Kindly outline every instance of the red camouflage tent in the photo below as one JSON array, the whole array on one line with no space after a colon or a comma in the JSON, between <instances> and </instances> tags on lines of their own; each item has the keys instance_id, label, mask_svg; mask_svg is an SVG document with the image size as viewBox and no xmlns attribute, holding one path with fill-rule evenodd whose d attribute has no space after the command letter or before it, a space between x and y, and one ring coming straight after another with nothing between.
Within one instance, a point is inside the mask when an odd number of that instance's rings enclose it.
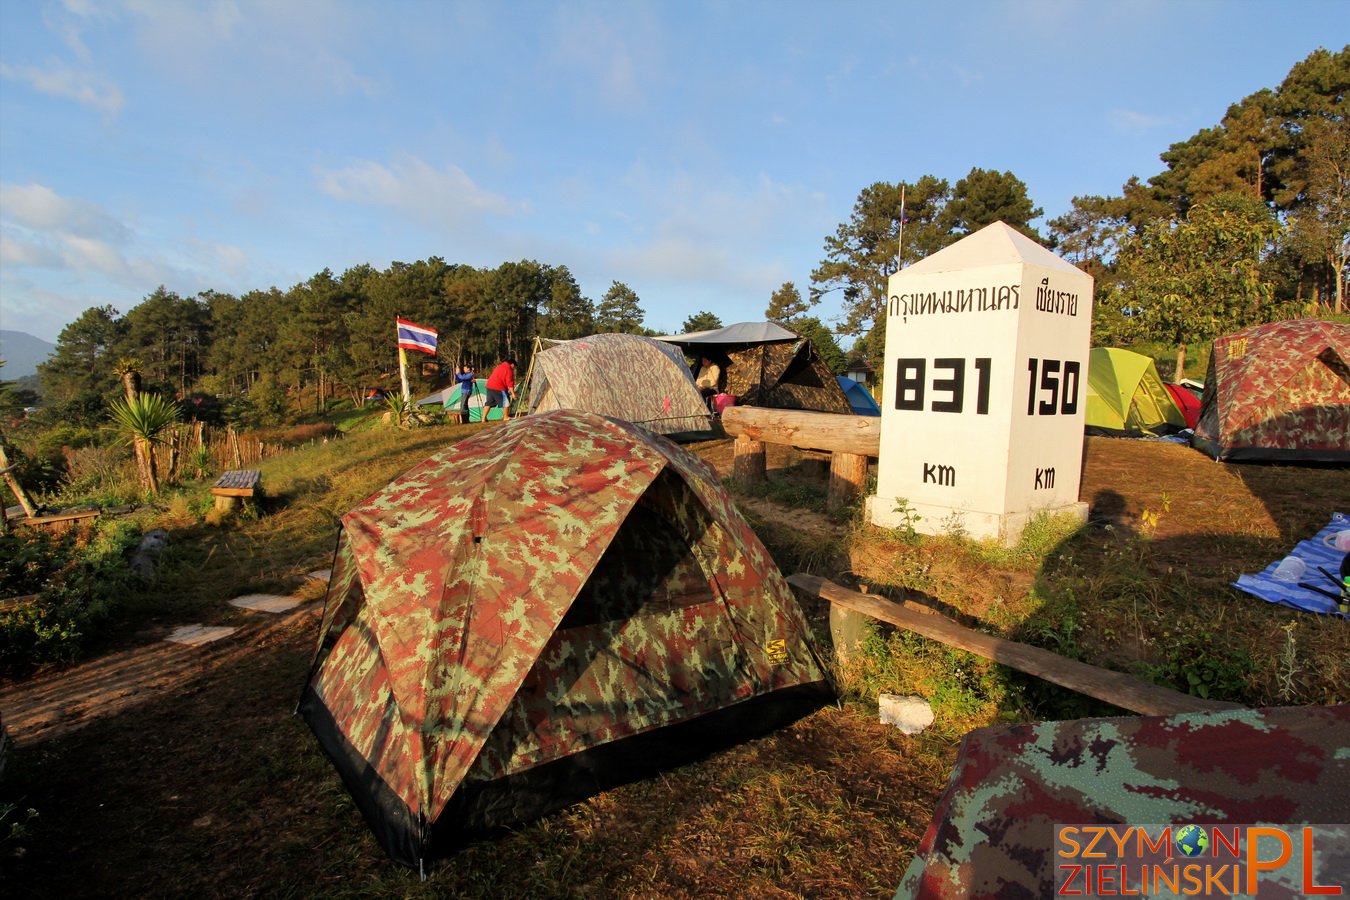
<instances>
[{"instance_id":1,"label":"red camouflage tent","mask_svg":"<svg viewBox=\"0 0 1350 900\"><path fill-rule=\"evenodd\" d=\"M1257 459L1350 462L1350 326L1315 319L1297 319L1254 326L1215 340L1192 444L1217 459Z\"/></svg>"}]
</instances>

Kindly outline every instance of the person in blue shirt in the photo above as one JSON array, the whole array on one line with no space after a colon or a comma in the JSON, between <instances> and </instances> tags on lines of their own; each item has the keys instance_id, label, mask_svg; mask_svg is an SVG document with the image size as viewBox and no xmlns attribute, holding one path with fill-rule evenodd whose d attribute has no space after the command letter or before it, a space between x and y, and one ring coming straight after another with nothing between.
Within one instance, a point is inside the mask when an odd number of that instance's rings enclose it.
<instances>
[{"instance_id":1,"label":"person in blue shirt","mask_svg":"<svg viewBox=\"0 0 1350 900\"><path fill-rule=\"evenodd\" d=\"M475 374L471 365L461 365L454 378L459 383L461 394L460 411L462 423L467 423L469 419L469 404L471 395L475 385Z\"/></svg>"}]
</instances>

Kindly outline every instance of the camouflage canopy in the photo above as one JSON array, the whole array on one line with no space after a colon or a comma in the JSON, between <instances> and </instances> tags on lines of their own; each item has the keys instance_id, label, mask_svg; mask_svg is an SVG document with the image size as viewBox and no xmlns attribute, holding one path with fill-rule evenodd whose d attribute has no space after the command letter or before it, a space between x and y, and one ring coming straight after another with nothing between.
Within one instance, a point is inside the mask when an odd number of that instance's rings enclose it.
<instances>
[{"instance_id":1,"label":"camouflage canopy","mask_svg":"<svg viewBox=\"0 0 1350 900\"><path fill-rule=\"evenodd\" d=\"M343 516L316 656L299 707L391 858L412 867L494 827L530 818L612 786L783 724L815 708L830 695L799 607L787 584L706 463L664 439L623 421L562 409L491 427L421 463Z\"/></svg>"},{"instance_id":2,"label":"camouflage canopy","mask_svg":"<svg viewBox=\"0 0 1350 900\"><path fill-rule=\"evenodd\" d=\"M1035 898L1056 896L1056 825L1244 824L1330 824L1344 821L1350 772L1350 705L1193 713L1153 717L1090 719L978 728L966 736L945 792L895 898ZM1346 844L1335 848L1345 875ZM1275 892L1269 896L1300 896Z\"/></svg>"},{"instance_id":3,"label":"camouflage canopy","mask_svg":"<svg viewBox=\"0 0 1350 900\"><path fill-rule=\"evenodd\" d=\"M535 354L526 395L534 413L556 409L578 409L623 419L660 434L670 435L711 432L710 413L681 354L673 347L642 336L612 333L559 342Z\"/></svg>"},{"instance_id":4,"label":"camouflage canopy","mask_svg":"<svg viewBox=\"0 0 1350 900\"><path fill-rule=\"evenodd\" d=\"M1341 462L1350 461L1350 326L1312 319L1298 319L1255 326L1215 340L1192 444L1217 459L1273 459Z\"/></svg>"},{"instance_id":5,"label":"camouflage canopy","mask_svg":"<svg viewBox=\"0 0 1350 900\"><path fill-rule=\"evenodd\" d=\"M773 323L740 323L722 329L663 337L658 339L679 347L692 356L706 356L723 368L724 392L734 395L740 405L852 414L854 410L834 376L809 340Z\"/></svg>"}]
</instances>

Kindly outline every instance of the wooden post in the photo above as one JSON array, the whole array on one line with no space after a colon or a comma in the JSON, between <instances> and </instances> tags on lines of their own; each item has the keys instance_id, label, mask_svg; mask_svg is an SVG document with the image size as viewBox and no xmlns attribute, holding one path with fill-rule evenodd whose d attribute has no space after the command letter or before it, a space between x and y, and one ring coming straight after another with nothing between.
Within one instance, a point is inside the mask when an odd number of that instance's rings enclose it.
<instances>
[{"instance_id":1,"label":"wooden post","mask_svg":"<svg viewBox=\"0 0 1350 900\"><path fill-rule=\"evenodd\" d=\"M868 457L864 455L839 452L834 452L831 457L829 482L826 505L828 511L835 511L847 507L857 499L865 490L868 467Z\"/></svg>"},{"instance_id":2,"label":"wooden post","mask_svg":"<svg viewBox=\"0 0 1350 900\"><path fill-rule=\"evenodd\" d=\"M956 647L1070 689L1144 715L1167 715L1185 712L1242 708L1240 704L1195 697L1115 671L1104 669L1061 656L1049 650L999 638L966 627L940 614L925 615L883 598L852 591L817 576L798 573L786 579L795 590L868 615L948 645Z\"/></svg>"},{"instance_id":3,"label":"wooden post","mask_svg":"<svg viewBox=\"0 0 1350 900\"><path fill-rule=\"evenodd\" d=\"M36 517L36 508L20 483L12 471L14 467L10 464L4 443L0 440L0 470L3 470L3 478L23 509L26 515L30 518ZM0 515L3 515L4 504L0 500Z\"/></svg>"},{"instance_id":4,"label":"wooden post","mask_svg":"<svg viewBox=\"0 0 1350 900\"><path fill-rule=\"evenodd\" d=\"M401 345L398 349L398 354L400 369L400 377L403 402L405 407L411 403L411 396L407 373L407 362L406 351ZM399 425L404 424L400 421Z\"/></svg>"},{"instance_id":5,"label":"wooden post","mask_svg":"<svg viewBox=\"0 0 1350 900\"><path fill-rule=\"evenodd\" d=\"M736 483L742 486L751 486L764 480L766 471L766 459L764 442L740 434L734 441L733 478Z\"/></svg>"}]
</instances>

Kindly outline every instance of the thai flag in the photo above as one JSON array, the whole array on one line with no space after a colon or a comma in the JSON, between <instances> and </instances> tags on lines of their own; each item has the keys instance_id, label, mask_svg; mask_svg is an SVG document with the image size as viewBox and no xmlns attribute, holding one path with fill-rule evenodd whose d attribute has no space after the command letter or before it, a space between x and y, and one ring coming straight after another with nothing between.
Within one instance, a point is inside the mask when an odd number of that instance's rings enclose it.
<instances>
[{"instance_id":1,"label":"thai flag","mask_svg":"<svg viewBox=\"0 0 1350 900\"><path fill-rule=\"evenodd\" d=\"M432 354L436 353L438 333L434 330L417 325L401 318L397 318L397 329L398 347L402 349L410 349Z\"/></svg>"}]
</instances>

